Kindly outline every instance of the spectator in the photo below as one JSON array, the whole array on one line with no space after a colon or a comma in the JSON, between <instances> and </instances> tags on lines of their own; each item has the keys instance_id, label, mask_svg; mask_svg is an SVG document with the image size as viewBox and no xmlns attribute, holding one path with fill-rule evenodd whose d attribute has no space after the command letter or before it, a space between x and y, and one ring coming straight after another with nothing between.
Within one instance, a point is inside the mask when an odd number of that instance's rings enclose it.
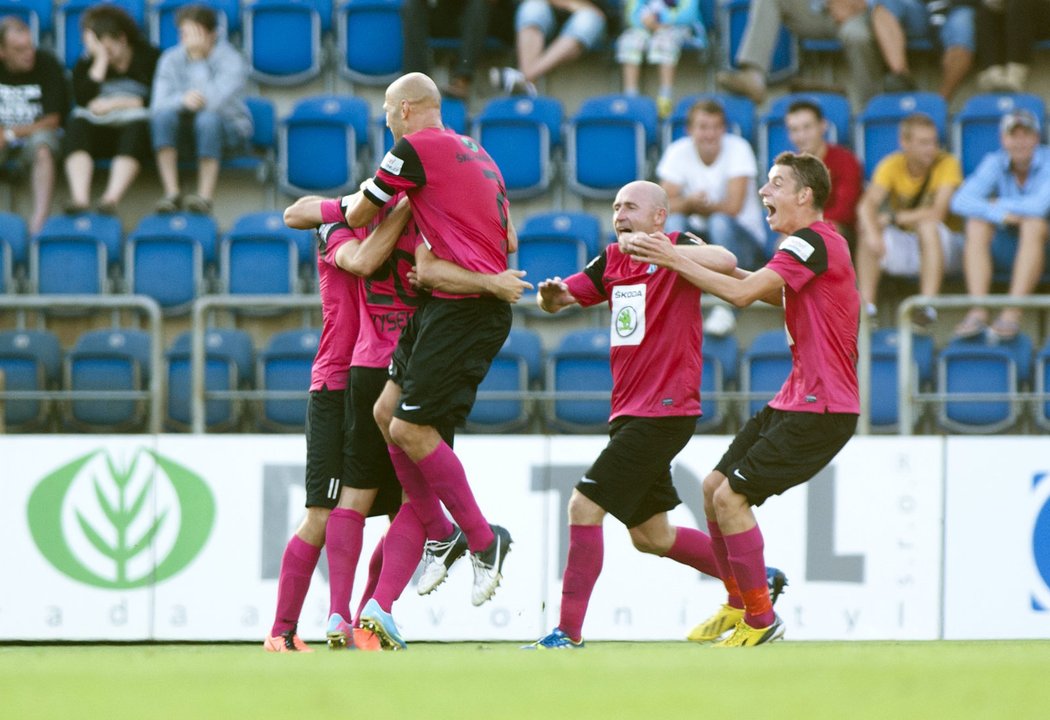
<instances>
[{"instance_id":1,"label":"spectator","mask_svg":"<svg viewBox=\"0 0 1050 720\"><path fill-rule=\"evenodd\" d=\"M946 99L950 99L968 72L973 62L975 46L974 31L974 0L875 0L871 12L872 27L888 72L884 85L887 92L911 91L917 87L910 73L907 55L907 40L926 39L937 29L935 40L943 50L941 66L941 83L938 92Z\"/></svg>"},{"instance_id":2,"label":"spectator","mask_svg":"<svg viewBox=\"0 0 1050 720\"><path fill-rule=\"evenodd\" d=\"M430 53L429 40L432 35L443 37L458 37L460 41L455 62L451 70L449 84L442 89L444 95L464 100L469 98L476 68L482 53L497 0L405 0L401 12L404 47L403 72L430 73Z\"/></svg>"},{"instance_id":3,"label":"spectator","mask_svg":"<svg viewBox=\"0 0 1050 720\"><path fill-rule=\"evenodd\" d=\"M823 161L831 176L831 192L824 209L824 219L833 224L838 232L848 239L853 250L855 237L856 207L862 192L862 172L859 161L851 151L842 146L826 141L828 123L819 104L808 100L798 100L790 104L784 117L789 140L797 152L811 154Z\"/></svg>"},{"instance_id":4,"label":"spectator","mask_svg":"<svg viewBox=\"0 0 1050 720\"><path fill-rule=\"evenodd\" d=\"M1047 216L1050 211L1050 148L1040 144L1041 130L1038 118L1028 110L1019 109L1006 114L1000 122L1001 149L986 156L971 176L966 179L951 201L952 211L966 218L964 264L966 288L969 295L981 298L990 292L994 258L1014 253L1013 266L1008 292L1010 296L1020 297L1030 295L1036 287L1044 268L1044 252L1048 234ZM973 307L955 329L955 337L975 337L987 331L993 339L1008 340L1018 335L1022 315L1020 308L1004 308L989 328L987 308Z\"/></svg>"},{"instance_id":5,"label":"spectator","mask_svg":"<svg viewBox=\"0 0 1050 720\"><path fill-rule=\"evenodd\" d=\"M801 38L837 39L841 42L851 77L852 103L860 108L879 91L878 80L881 64L871 30L866 0L827 0L823 6L810 0L752 0L747 23L735 60L739 70L719 72L716 80L725 90L747 96L758 104L765 99L767 77L781 22Z\"/></svg>"},{"instance_id":6,"label":"spectator","mask_svg":"<svg viewBox=\"0 0 1050 720\"><path fill-rule=\"evenodd\" d=\"M616 47L616 59L622 66L624 94L638 95L643 54L649 63L659 67L659 91L657 97L657 106L661 119L669 116L672 110L675 73L683 44L695 35L704 33L699 6L699 0L627 0L624 6L624 17L627 27L618 39Z\"/></svg>"},{"instance_id":7,"label":"spectator","mask_svg":"<svg viewBox=\"0 0 1050 720\"><path fill-rule=\"evenodd\" d=\"M607 22L605 12L590 0L523 0L516 12L515 20L518 67L491 68L490 78L493 85L507 93L536 95L536 82L556 67L579 57L586 50L592 49L603 37ZM556 27L559 32L554 36Z\"/></svg>"},{"instance_id":8,"label":"spectator","mask_svg":"<svg viewBox=\"0 0 1050 720\"><path fill-rule=\"evenodd\" d=\"M30 30L21 20L9 16L0 20L0 126L0 162L15 160L21 165L31 168L31 182L33 210L29 225L30 232L36 234L43 226L50 212L54 189L55 171L55 158L59 151L59 130L68 105L65 79L59 62L50 52L35 48Z\"/></svg>"},{"instance_id":9,"label":"spectator","mask_svg":"<svg viewBox=\"0 0 1050 720\"><path fill-rule=\"evenodd\" d=\"M252 119L243 100L247 76L246 65L239 52L218 36L216 11L204 5L185 5L176 14L180 43L161 54L153 86L151 105L153 144L164 195L155 205L156 212L173 212L181 208L196 213L210 213L219 174L220 161L224 150L235 152L245 147L252 133ZM198 164L196 194L181 196L177 160L184 143L195 148Z\"/></svg>"},{"instance_id":10,"label":"spectator","mask_svg":"<svg viewBox=\"0 0 1050 720\"><path fill-rule=\"evenodd\" d=\"M978 73L977 83L980 90L986 92L1023 92L1027 81L1033 46L1036 41L1050 39L1050 14L1045 12L1046 4L1043 0L987 0L976 5L976 49Z\"/></svg>"},{"instance_id":11,"label":"spectator","mask_svg":"<svg viewBox=\"0 0 1050 720\"><path fill-rule=\"evenodd\" d=\"M80 25L86 53L73 68L73 95L77 106L67 124L65 142L65 169L71 197L67 212L83 212L88 209L95 158L112 157L113 161L106 187L96 208L103 214L116 214L117 206L150 154L149 106L151 89L159 52L145 40L132 18L120 6L105 4L93 6L82 15Z\"/></svg>"},{"instance_id":12,"label":"spectator","mask_svg":"<svg viewBox=\"0 0 1050 720\"><path fill-rule=\"evenodd\" d=\"M674 141L666 150L657 165L656 174L660 184L668 193L671 213L666 224L668 232L692 231L702 236L707 242L727 248L736 256L740 267L750 270L760 267L765 261L765 227L756 187L757 162L750 144L741 137L727 133L724 108L715 100L700 100L691 107L687 115L687 136ZM715 307L705 322L705 332L716 335L726 335L735 328L735 320L731 311L720 305Z\"/></svg>"},{"instance_id":13,"label":"spectator","mask_svg":"<svg viewBox=\"0 0 1050 720\"><path fill-rule=\"evenodd\" d=\"M919 293L931 297L939 293L945 272L955 272L961 269L963 240L960 220L949 213L951 197L962 180L961 167L957 158L939 147L935 122L925 114L915 112L900 123L899 138L900 150L885 157L877 166L858 208L860 236L856 259L859 289L870 316L875 316L878 284L882 271L897 276L919 276ZM928 306L915 308L911 320L915 328L924 329L937 319L936 309Z\"/></svg>"}]
</instances>

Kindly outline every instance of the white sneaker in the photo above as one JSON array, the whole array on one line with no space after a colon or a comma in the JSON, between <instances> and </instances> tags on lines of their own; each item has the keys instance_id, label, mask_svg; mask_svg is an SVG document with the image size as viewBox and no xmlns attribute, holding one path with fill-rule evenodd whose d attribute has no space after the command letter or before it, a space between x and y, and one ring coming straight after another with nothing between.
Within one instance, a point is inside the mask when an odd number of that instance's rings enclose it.
<instances>
[{"instance_id":1,"label":"white sneaker","mask_svg":"<svg viewBox=\"0 0 1050 720\"><path fill-rule=\"evenodd\" d=\"M458 527L454 527L453 534L441 540L427 540L424 547L423 568L417 587L418 595L426 595L433 591L446 579L449 568L465 553L468 548L466 536Z\"/></svg>"},{"instance_id":2,"label":"white sneaker","mask_svg":"<svg viewBox=\"0 0 1050 720\"><path fill-rule=\"evenodd\" d=\"M510 549L512 539L509 532L501 526L491 525L495 537L489 547L479 553L471 553L471 560L474 572L474 581L472 591L472 602L473 606L479 606L492 597L502 578L501 571L503 562Z\"/></svg>"},{"instance_id":3,"label":"white sneaker","mask_svg":"<svg viewBox=\"0 0 1050 720\"><path fill-rule=\"evenodd\" d=\"M724 337L729 335L735 331L736 325L736 318L734 313L726 307L721 305L714 306L703 323L703 329L704 333L715 337Z\"/></svg>"},{"instance_id":4,"label":"white sneaker","mask_svg":"<svg viewBox=\"0 0 1050 720\"><path fill-rule=\"evenodd\" d=\"M490 71L490 81L494 88L511 95L527 95L531 97L536 97L538 93L535 85L527 80L524 74L520 70L510 67L492 67Z\"/></svg>"}]
</instances>

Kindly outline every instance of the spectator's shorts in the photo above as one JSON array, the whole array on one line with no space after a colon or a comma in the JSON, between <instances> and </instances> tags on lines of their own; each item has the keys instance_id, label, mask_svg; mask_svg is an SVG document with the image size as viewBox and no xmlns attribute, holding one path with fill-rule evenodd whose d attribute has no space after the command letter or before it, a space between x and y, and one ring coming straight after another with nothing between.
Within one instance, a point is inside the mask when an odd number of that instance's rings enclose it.
<instances>
[{"instance_id":1,"label":"spectator's shorts","mask_svg":"<svg viewBox=\"0 0 1050 720\"><path fill-rule=\"evenodd\" d=\"M885 253L881 261L881 267L888 275L907 277L915 277L919 275L921 260L920 244L916 233L907 231L891 225L884 230ZM951 230L942 223L939 227L945 274L961 273L964 242L964 235Z\"/></svg>"},{"instance_id":2,"label":"spectator's shorts","mask_svg":"<svg viewBox=\"0 0 1050 720\"><path fill-rule=\"evenodd\" d=\"M592 49L603 39L606 21L604 15L598 10L588 7L573 12L561 26L560 34L576 39L588 50ZM524 0L518 7L515 18L515 29L519 31L526 27L538 27L548 40L553 37L557 24L554 10L547 0Z\"/></svg>"}]
</instances>

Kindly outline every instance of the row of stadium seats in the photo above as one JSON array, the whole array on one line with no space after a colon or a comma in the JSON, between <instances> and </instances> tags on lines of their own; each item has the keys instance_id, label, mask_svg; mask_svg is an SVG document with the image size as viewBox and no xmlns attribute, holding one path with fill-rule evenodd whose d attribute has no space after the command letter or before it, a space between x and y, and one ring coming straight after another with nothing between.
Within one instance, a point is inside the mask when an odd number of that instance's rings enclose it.
<instances>
[{"instance_id":1,"label":"row of stadium seats","mask_svg":"<svg viewBox=\"0 0 1050 720\"><path fill-rule=\"evenodd\" d=\"M479 389L479 399L467 421L467 430L482 432L522 432L539 423L550 431L604 433L610 409L609 337L606 328L566 332L555 348L544 354L537 332L515 327ZM1030 388L1044 395L1031 405L1036 424L1050 430L1050 341L1034 354L1032 340L1021 334L1011 342L992 345L976 341L953 341L936 353L931 338L916 336L913 354L918 387L946 393L945 402L936 404L936 427L951 432L991 434L1017 426L1023 403L1012 395ZM257 353L247 332L234 329L209 329L205 336L205 390L210 393L254 389L285 394L248 403L227 395L206 399L206 427L210 430L239 429L246 423L261 431L302 431L306 418L306 391L320 333L316 328L276 332ZM65 354L52 332L19 330L0 332L0 366L8 391L70 390L115 393L147 390L150 380L149 335L141 330L109 329L88 331ZM783 330L760 333L742 353L735 337L705 337L701 392L705 414L698 423L698 432L723 430L735 411L742 422L770 399L786 378L792 360ZM57 423L68 429L109 432L142 430L146 419L147 399L112 397L105 399L73 399L54 404L44 398L10 399L4 405L6 427L17 432L47 429ZM872 334L871 422L874 430L897 430L898 333L890 328ZM189 332L180 335L166 352L165 427L170 430L187 430L191 425ZM524 393L545 389L553 393L551 400L533 401ZM738 403L718 396L739 389Z\"/></svg>"}]
</instances>

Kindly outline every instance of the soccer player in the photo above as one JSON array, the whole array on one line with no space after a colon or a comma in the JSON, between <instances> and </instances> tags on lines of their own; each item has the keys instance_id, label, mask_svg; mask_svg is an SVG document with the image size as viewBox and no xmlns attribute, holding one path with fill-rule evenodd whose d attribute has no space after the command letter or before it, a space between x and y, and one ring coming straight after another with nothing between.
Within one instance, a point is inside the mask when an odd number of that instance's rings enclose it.
<instances>
[{"instance_id":1,"label":"soccer player","mask_svg":"<svg viewBox=\"0 0 1050 720\"><path fill-rule=\"evenodd\" d=\"M625 250L638 259L674 270L705 290L741 308L761 300L784 308L786 329L792 352L792 370L778 394L741 429L714 470L703 480L704 504L715 557L725 582L731 577L743 600L743 610L725 604L701 628L708 627L707 639L714 640L732 629L720 646L752 646L776 640L784 634L784 624L774 612L766 581L763 538L751 507L815 476L853 436L860 410L856 368L860 299L846 241L822 215L831 188L827 168L813 155L784 152L777 156L760 193L771 229L785 235L772 259L763 268L751 273L737 269L731 277L685 261L664 238L632 236Z\"/></svg>"},{"instance_id":2,"label":"soccer player","mask_svg":"<svg viewBox=\"0 0 1050 720\"><path fill-rule=\"evenodd\" d=\"M611 312L611 363L613 382L609 443L575 488L568 505L570 530L568 558L563 583L559 625L549 634L526 648L559 649L583 647L582 627L590 596L603 564L603 519L608 512L625 524L637 550L669 558L716 577L721 577L708 536L693 528L670 526L667 513L681 502L672 483L670 463L693 436L700 413L701 343L700 288L683 273L636 261L619 249L633 238L659 237L682 248L686 266L699 263L717 273L734 272L737 260L730 251L675 232L665 236L663 229L670 209L667 191L653 182L635 181L620 188L613 205L613 222L619 245L610 245L582 271L565 279L555 278L539 282L537 300L542 310L553 313L572 305L589 306L608 301Z\"/></svg>"},{"instance_id":3,"label":"soccer player","mask_svg":"<svg viewBox=\"0 0 1050 720\"><path fill-rule=\"evenodd\" d=\"M296 633L298 620L330 521L341 514L333 511L337 504L344 475L344 447L346 443L344 424L347 383L360 325L359 306L360 281L356 276L340 268L340 258L346 263L346 251L342 248L352 236L345 224L338 202L326 206L321 198L305 198L286 210L286 223L293 227L317 227L319 290L322 307L322 329L318 351L313 364L307 414L306 516L286 547L281 563L275 621L263 647L270 652L312 652ZM358 232L371 239L361 247L391 247L401 235L412 214L406 200L371 229ZM307 202L315 206L315 215L303 218ZM339 233L335 222L342 224L346 232Z\"/></svg>"},{"instance_id":4,"label":"soccer player","mask_svg":"<svg viewBox=\"0 0 1050 720\"><path fill-rule=\"evenodd\" d=\"M476 503L461 462L435 428L446 422L457 424L471 411L477 388L511 329L511 306L499 297L428 282L426 264L418 265L421 282L434 287L432 298L418 311L402 335L392 359L389 379L374 412L389 444L393 464L413 509L425 526L430 550L442 554L444 569L469 548L474 571L472 603L478 606L493 596L512 537L505 528L490 525ZM500 169L475 141L442 127L440 94L433 80L420 73L410 73L393 82L386 90L383 110L396 142L354 203L347 206L345 217L351 227L363 227L400 191L407 192L415 219L433 256L473 272L497 276L507 271L507 255L517 245ZM360 621L387 638L397 634L389 613L369 603ZM452 528L441 509L443 502L460 528ZM523 288L532 286L516 278Z\"/></svg>"}]
</instances>

